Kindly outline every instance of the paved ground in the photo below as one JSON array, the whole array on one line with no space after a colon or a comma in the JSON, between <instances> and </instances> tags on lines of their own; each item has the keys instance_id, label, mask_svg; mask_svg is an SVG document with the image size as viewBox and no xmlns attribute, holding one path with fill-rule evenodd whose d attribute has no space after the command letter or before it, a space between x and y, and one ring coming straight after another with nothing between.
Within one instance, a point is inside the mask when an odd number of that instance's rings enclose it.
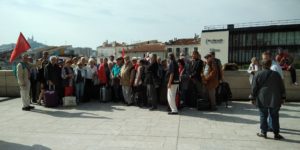
<instances>
[{"instance_id":1,"label":"paved ground","mask_svg":"<svg viewBox=\"0 0 300 150\"><path fill-rule=\"evenodd\" d=\"M257 109L247 102L233 102L229 108L220 107L218 112L202 112L192 109L185 108L178 116L170 116L164 111L165 107L161 106L159 111L151 112L145 109L141 109L136 107L130 107L112 103L102 104L95 102L87 103L74 108L64 108L50 109L39 106L32 112L27 112L21 111L21 103L20 99L15 99L11 100L4 98L0 98L0 150L9 150L13 149L20 150L37 149L35 150L63 149L70 150L125 149L132 150L139 149L189 150L200 149L204 150L217 149L223 150L230 149L259 149L264 150L269 149L275 150L277 149L300 150L300 103L287 103L282 109L280 115L281 119L282 135L287 139L283 141L277 141L273 140L273 134L269 134L270 139L265 140L256 136L259 126Z\"/></svg>"}]
</instances>

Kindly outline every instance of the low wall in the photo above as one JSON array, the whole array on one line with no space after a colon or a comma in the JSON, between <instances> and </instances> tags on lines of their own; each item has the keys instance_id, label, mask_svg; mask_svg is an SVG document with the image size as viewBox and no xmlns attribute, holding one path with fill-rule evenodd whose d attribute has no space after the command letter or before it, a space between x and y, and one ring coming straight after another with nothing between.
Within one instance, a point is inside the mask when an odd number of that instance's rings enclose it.
<instances>
[{"instance_id":1,"label":"low wall","mask_svg":"<svg viewBox=\"0 0 300 150\"><path fill-rule=\"evenodd\" d=\"M248 99L248 97L251 91L250 86L249 78L249 74L245 71L225 71L224 74L224 80L230 84L231 90L233 95L233 99L238 100L244 100ZM296 86L292 85L291 77L290 76L290 72L284 71L284 83L286 90L287 101L300 101L300 86ZM299 82L300 78L300 70L297 70L297 79Z\"/></svg>"},{"instance_id":2,"label":"low wall","mask_svg":"<svg viewBox=\"0 0 300 150\"><path fill-rule=\"evenodd\" d=\"M225 71L224 75L225 79L225 81L229 83L232 91L234 101L235 100L247 100L250 93L250 91L249 74L245 71ZM20 96L19 87L17 83L16 79L11 70L0 70L0 97L18 97ZM291 84L290 72L284 72L284 83L286 88L287 100L292 101L300 101L300 86L295 86ZM298 82L300 79L300 70L298 70L297 72L297 76Z\"/></svg>"}]
</instances>

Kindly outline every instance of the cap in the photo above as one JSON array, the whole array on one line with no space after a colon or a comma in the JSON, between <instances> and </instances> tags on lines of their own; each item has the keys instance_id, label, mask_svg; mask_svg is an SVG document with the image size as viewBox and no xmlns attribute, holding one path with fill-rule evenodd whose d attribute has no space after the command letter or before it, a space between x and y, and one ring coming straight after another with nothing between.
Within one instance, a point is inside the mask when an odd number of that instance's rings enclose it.
<instances>
[{"instance_id":1,"label":"cap","mask_svg":"<svg viewBox=\"0 0 300 150\"><path fill-rule=\"evenodd\" d=\"M212 56L211 54L207 54L203 57L206 59Z\"/></svg>"}]
</instances>

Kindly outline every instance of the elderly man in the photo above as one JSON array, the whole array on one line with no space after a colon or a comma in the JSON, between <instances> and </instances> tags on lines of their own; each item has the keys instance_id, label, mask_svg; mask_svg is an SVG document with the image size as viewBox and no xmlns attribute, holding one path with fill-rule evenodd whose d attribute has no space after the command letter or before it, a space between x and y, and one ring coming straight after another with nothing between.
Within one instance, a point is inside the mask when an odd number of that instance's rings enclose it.
<instances>
[{"instance_id":1,"label":"elderly man","mask_svg":"<svg viewBox=\"0 0 300 150\"><path fill-rule=\"evenodd\" d=\"M23 106L22 110L27 111L29 111L35 107L31 106L30 105L30 98L29 94L30 90L30 77L29 70L28 57L28 53L27 55L26 53L22 55L22 59L20 63L17 66L17 77L18 83L20 87L20 93L23 104Z\"/></svg>"},{"instance_id":2,"label":"elderly man","mask_svg":"<svg viewBox=\"0 0 300 150\"><path fill-rule=\"evenodd\" d=\"M279 140L284 138L279 134L279 111L284 99L285 99L285 88L281 77L279 73L274 71L270 70L270 68L272 64L272 60L263 60L262 63L263 70L256 73L253 79L252 84L252 94L255 99L256 99L256 103L259 109L260 115L260 125L261 133L257 133L257 136L267 138L268 125L268 121L267 120L268 116L271 118L273 131L274 135L274 139Z\"/></svg>"}]
</instances>

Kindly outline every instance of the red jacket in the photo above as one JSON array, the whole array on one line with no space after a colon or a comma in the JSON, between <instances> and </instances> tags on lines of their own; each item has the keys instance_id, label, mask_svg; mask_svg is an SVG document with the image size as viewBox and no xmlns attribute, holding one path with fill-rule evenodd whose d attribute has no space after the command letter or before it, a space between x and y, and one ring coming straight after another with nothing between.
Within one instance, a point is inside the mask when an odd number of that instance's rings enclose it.
<instances>
[{"instance_id":1,"label":"red jacket","mask_svg":"<svg viewBox=\"0 0 300 150\"><path fill-rule=\"evenodd\" d=\"M101 85L102 84L107 84L108 83L108 79L107 79L105 71L105 67L104 64L101 64L98 70L98 77Z\"/></svg>"}]
</instances>

